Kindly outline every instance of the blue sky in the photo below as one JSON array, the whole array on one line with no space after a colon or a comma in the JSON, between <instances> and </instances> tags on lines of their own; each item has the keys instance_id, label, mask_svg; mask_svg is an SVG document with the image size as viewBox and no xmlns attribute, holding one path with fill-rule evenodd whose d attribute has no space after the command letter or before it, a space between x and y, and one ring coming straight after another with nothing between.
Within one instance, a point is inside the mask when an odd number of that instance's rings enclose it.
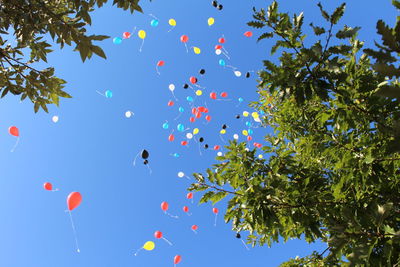
<instances>
[{"instance_id":1,"label":"blue sky","mask_svg":"<svg viewBox=\"0 0 400 267\"><path fill-rule=\"evenodd\" d=\"M292 240L285 244L252 248L248 252L222 218L224 201L216 205L221 211L215 228L210 204L196 205L186 199L186 189L192 180L176 177L179 170L189 175L194 172L201 172L215 162L216 151L209 149L200 156L197 143L190 141L188 147L183 147L178 143L186 138L175 130L176 140L171 143L166 138L179 122L191 129L200 128L200 135L210 147L224 144L218 135L223 123L229 126L225 139L231 138L236 132L244 142L241 133L247 120L236 120L235 115L245 110L252 111L243 103L237 107L239 97L244 98L246 103L257 100L255 89L257 82L254 75L249 79L235 76L230 69L219 66L218 60L222 58L230 65L236 66L243 73L261 68L263 59L268 58L272 41L255 42L259 32L246 26L252 15L252 7L267 7L272 1L223 1L224 9L219 11L212 7L211 1L188 0L142 1L144 13L131 14L108 5L93 14L93 26L89 32L115 37L136 27L147 32L142 52L138 52L141 42L136 34L118 46L112 43L112 38L100 43L107 55L107 61L96 57L82 64L78 53L69 48L50 54L48 61L56 68L58 76L68 81L66 90L74 99L62 100L60 108L51 107L48 115L42 111L34 115L32 104L26 101L21 104L16 97L8 96L1 100L0 138L2 171L0 205L2 216L0 223L0 266L26 267L69 266L125 266L146 267L173 266L173 258L177 253L183 257L179 266L254 266L275 266L291 257L307 255L315 249L321 251L325 249L325 244L308 245L303 241ZM394 24L396 14L389 1L355 0L350 2L340 25L361 26L359 38L371 46L377 38L375 24L379 18ZM205 86L204 95L195 100L196 105L207 105L213 120L206 126L204 117L194 123L189 122L190 104L185 100L187 96L195 96L192 90L183 90L182 84L187 83L190 76L197 76L200 86ZM312 21L317 25L325 25L313 0L280 1L280 11L304 12L306 26ZM72 230L66 209L66 196L73 191L79 191L83 197L83 203L72 212L82 253L76 254ZM225 45L231 59L215 55L214 46L223 34L227 41ZM144 148L150 152L149 163L152 175L139 159L135 167L132 163L134 158ZM9 153L16 139L6 132L12 124L20 129L20 142L14 153ZM189 36L188 46L201 47L201 54L187 53L179 38L183 33ZM142 251L136 257L132 254L148 240L156 241L156 249L150 252ZM160 210L161 201L169 201L171 213L179 215L180 219L171 219ZM230 101L214 101L207 96L211 92L228 92ZM166 105L173 98L167 86L172 83L176 85L175 94L179 100L172 108ZM159 229L174 245L170 246L162 240L155 240L153 233ZM253 138L260 143L268 129L256 128ZM47 192L42 188L43 182L51 182L58 192ZM95 91L111 90L114 97L106 99ZM163 60L167 63L160 69L161 75L157 75L155 67L158 60ZM158 27L150 27L151 13L160 20ZM177 21L177 26L169 33L168 21L171 17ZM328 1L321 1L330 12L336 6ZM256 36L247 39L242 34L251 29ZM181 211L184 205L189 206L192 216L188 216ZM180 105L186 110L179 119L175 120ZM197 235L190 230L192 223L200 226ZM206 21L210 17L215 17L215 24L209 28ZM161 126L167 119L171 128L165 131ZM128 119L124 114L129 109L136 114ZM207 71L203 77L197 73L202 67ZM51 118L56 114L60 121L53 123ZM180 153L180 158L171 157L171 153ZM200 194L195 194L195 201L199 200Z\"/></svg>"}]
</instances>

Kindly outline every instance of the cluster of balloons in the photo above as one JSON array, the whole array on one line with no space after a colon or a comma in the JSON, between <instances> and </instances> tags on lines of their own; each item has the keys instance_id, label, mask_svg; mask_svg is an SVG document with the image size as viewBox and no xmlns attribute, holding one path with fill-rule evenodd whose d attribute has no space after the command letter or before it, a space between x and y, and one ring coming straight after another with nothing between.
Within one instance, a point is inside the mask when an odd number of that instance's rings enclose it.
<instances>
[{"instance_id":1,"label":"cluster of balloons","mask_svg":"<svg viewBox=\"0 0 400 267\"><path fill-rule=\"evenodd\" d=\"M216 1L212 1L212 6L218 9L218 10L222 10L223 9L223 5L222 4L218 4L218 2Z\"/></svg>"}]
</instances>

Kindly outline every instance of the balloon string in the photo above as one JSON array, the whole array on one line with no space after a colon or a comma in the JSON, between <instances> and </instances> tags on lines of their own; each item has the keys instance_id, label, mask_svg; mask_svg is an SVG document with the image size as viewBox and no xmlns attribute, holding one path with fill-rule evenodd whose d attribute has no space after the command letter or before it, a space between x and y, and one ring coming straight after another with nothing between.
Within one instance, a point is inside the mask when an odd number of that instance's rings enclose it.
<instances>
[{"instance_id":1,"label":"balloon string","mask_svg":"<svg viewBox=\"0 0 400 267\"><path fill-rule=\"evenodd\" d=\"M175 95L173 91L171 91L172 94L175 100L178 101L178 100Z\"/></svg>"},{"instance_id":2,"label":"balloon string","mask_svg":"<svg viewBox=\"0 0 400 267\"><path fill-rule=\"evenodd\" d=\"M232 101L232 99L215 99L218 101Z\"/></svg>"},{"instance_id":3,"label":"balloon string","mask_svg":"<svg viewBox=\"0 0 400 267\"><path fill-rule=\"evenodd\" d=\"M247 250L250 250L242 238L241 240L243 244Z\"/></svg>"},{"instance_id":4,"label":"balloon string","mask_svg":"<svg viewBox=\"0 0 400 267\"><path fill-rule=\"evenodd\" d=\"M73 230L73 234L75 239L75 243L77 250L78 253L80 253L80 251L78 241L77 235L75 227L73 220L72 215L70 210L68 210L68 212L70 216L71 225Z\"/></svg>"},{"instance_id":5,"label":"balloon string","mask_svg":"<svg viewBox=\"0 0 400 267\"><path fill-rule=\"evenodd\" d=\"M198 143L198 148L200 156L202 156L201 148L200 147L200 143Z\"/></svg>"},{"instance_id":6,"label":"balloon string","mask_svg":"<svg viewBox=\"0 0 400 267\"><path fill-rule=\"evenodd\" d=\"M216 226L217 222L217 218L218 214L216 214L215 217L214 226Z\"/></svg>"},{"instance_id":7,"label":"balloon string","mask_svg":"<svg viewBox=\"0 0 400 267\"><path fill-rule=\"evenodd\" d=\"M188 48L186 43L184 43L187 53L188 53Z\"/></svg>"},{"instance_id":8,"label":"balloon string","mask_svg":"<svg viewBox=\"0 0 400 267\"><path fill-rule=\"evenodd\" d=\"M222 51L221 51L224 56L225 56L230 60L231 59L229 55Z\"/></svg>"},{"instance_id":9,"label":"balloon string","mask_svg":"<svg viewBox=\"0 0 400 267\"><path fill-rule=\"evenodd\" d=\"M192 216L192 213L187 212L187 214L186 212L187 216Z\"/></svg>"},{"instance_id":10,"label":"balloon string","mask_svg":"<svg viewBox=\"0 0 400 267\"><path fill-rule=\"evenodd\" d=\"M235 70L238 68L230 65L224 65L227 67L232 68L230 69Z\"/></svg>"},{"instance_id":11,"label":"balloon string","mask_svg":"<svg viewBox=\"0 0 400 267\"><path fill-rule=\"evenodd\" d=\"M57 188L53 190L50 191L55 192L59 191L59 189Z\"/></svg>"},{"instance_id":12,"label":"balloon string","mask_svg":"<svg viewBox=\"0 0 400 267\"><path fill-rule=\"evenodd\" d=\"M179 117L183 114L180 112L178 116L175 118L173 119L176 120L179 118L181 118Z\"/></svg>"},{"instance_id":13,"label":"balloon string","mask_svg":"<svg viewBox=\"0 0 400 267\"><path fill-rule=\"evenodd\" d=\"M152 174L152 170L149 165L150 164L146 164L147 168L149 169L150 175Z\"/></svg>"},{"instance_id":14,"label":"balloon string","mask_svg":"<svg viewBox=\"0 0 400 267\"><path fill-rule=\"evenodd\" d=\"M139 52L142 52L142 50L144 43L144 39L142 39L142 43L140 47Z\"/></svg>"},{"instance_id":15,"label":"balloon string","mask_svg":"<svg viewBox=\"0 0 400 267\"><path fill-rule=\"evenodd\" d=\"M158 69L158 66L156 66L156 71L159 76L160 74L160 73Z\"/></svg>"},{"instance_id":16,"label":"balloon string","mask_svg":"<svg viewBox=\"0 0 400 267\"><path fill-rule=\"evenodd\" d=\"M134 256L138 256L136 255L144 248L142 247L138 249L134 254Z\"/></svg>"},{"instance_id":17,"label":"balloon string","mask_svg":"<svg viewBox=\"0 0 400 267\"><path fill-rule=\"evenodd\" d=\"M223 139L222 135L219 135L221 140L225 143L227 142Z\"/></svg>"},{"instance_id":18,"label":"balloon string","mask_svg":"<svg viewBox=\"0 0 400 267\"><path fill-rule=\"evenodd\" d=\"M172 218L177 219L179 218L179 216L173 215L169 213L166 211L164 213Z\"/></svg>"},{"instance_id":19,"label":"balloon string","mask_svg":"<svg viewBox=\"0 0 400 267\"><path fill-rule=\"evenodd\" d=\"M158 20L158 18L152 14L149 14L149 16L153 17L153 18Z\"/></svg>"},{"instance_id":20,"label":"balloon string","mask_svg":"<svg viewBox=\"0 0 400 267\"><path fill-rule=\"evenodd\" d=\"M19 142L19 138L20 139L18 136L16 142L10 152L14 152L14 151L16 148Z\"/></svg>"},{"instance_id":21,"label":"balloon string","mask_svg":"<svg viewBox=\"0 0 400 267\"><path fill-rule=\"evenodd\" d=\"M140 154L140 151L135 157L133 163L134 167L136 163L136 161L137 159Z\"/></svg>"},{"instance_id":22,"label":"balloon string","mask_svg":"<svg viewBox=\"0 0 400 267\"><path fill-rule=\"evenodd\" d=\"M227 54L229 54L229 52L222 46L223 51Z\"/></svg>"},{"instance_id":23,"label":"balloon string","mask_svg":"<svg viewBox=\"0 0 400 267\"><path fill-rule=\"evenodd\" d=\"M96 90L96 92L104 97L106 97L104 94Z\"/></svg>"},{"instance_id":24,"label":"balloon string","mask_svg":"<svg viewBox=\"0 0 400 267\"><path fill-rule=\"evenodd\" d=\"M185 176L188 180L192 180L191 179L189 176L185 175Z\"/></svg>"},{"instance_id":25,"label":"balloon string","mask_svg":"<svg viewBox=\"0 0 400 267\"><path fill-rule=\"evenodd\" d=\"M197 233L197 231L192 229L192 230L196 235Z\"/></svg>"},{"instance_id":26,"label":"balloon string","mask_svg":"<svg viewBox=\"0 0 400 267\"><path fill-rule=\"evenodd\" d=\"M163 237L161 238L171 246L173 246L173 245L170 241Z\"/></svg>"},{"instance_id":27,"label":"balloon string","mask_svg":"<svg viewBox=\"0 0 400 267\"><path fill-rule=\"evenodd\" d=\"M168 32L172 31L175 27L176 26L172 26L171 29L168 30L167 32Z\"/></svg>"}]
</instances>

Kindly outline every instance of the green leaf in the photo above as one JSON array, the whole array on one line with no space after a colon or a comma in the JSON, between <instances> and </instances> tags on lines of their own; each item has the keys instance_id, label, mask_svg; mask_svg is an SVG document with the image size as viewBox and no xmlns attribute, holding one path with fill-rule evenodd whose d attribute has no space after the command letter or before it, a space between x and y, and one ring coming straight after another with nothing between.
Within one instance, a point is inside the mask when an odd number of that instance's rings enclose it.
<instances>
[{"instance_id":1,"label":"green leaf","mask_svg":"<svg viewBox=\"0 0 400 267\"><path fill-rule=\"evenodd\" d=\"M360 27L350 28L352 27L344 26L344 28L340 30L336 33L336 37L339 39L343 39L350 38L356 35L357 33L360 29Z\"/></svg>"},{"instance_id":2,"label":"green leaf","mask_svg":"<svg viewBox=\"0 0 400 267\"><path fill-rule=\"evenodd\" d=\"M323 9L321 2L320 1L317 5L320 9L321 15L328 21L330 21L330 17L328 13Z\"/></svg>"},{"instance_id":3,"label":"green leaf","mask_svg":"<svg viewBox=\"0 0 400 267\"><path fill-rule=\"evenodd\" d=\"M333 24L337 24L341 17L343 16L346 5L345 3L341 3L343 4L337 8L336 9L333 13L330 18L330 22Z\"/></svg>"},{"instance_id":4,"label":"green leaf","mask_svg":"<svg viewBox=\"0 0 400 267\"><path fill-rule=\"evenodd\" d=\"M247 25L252 27L255 28L262 28L266 25L262 22L258 21L251 21L247 23Z\"/></svg>"},{"instance_id":5,"label":"green leaf","mask_svg":"<svg viewBox=\"0 0 400 267\"><path fill-rule=\"evenodd\" d=\"M215 204L220 201L228 195L228 193L226 192L219 192L217 193L211 197L210 196L210 200L214 203L212 204Z\"/></svg>"},{"instance_id":6,"label":"green leaf","mask_svg":"<svg viewBox=\"0 0 400 267\"><path fill-rule=\"evenodd\" d=\"M106 56L103 50L98 46L92 46L91 49L95 54L105 59L106 59Z\"/></svg>"},{"instance_id":7,"label":"green leaf","mask_svg":"<svg viewBox=\"0 0 400 267\"><path fill-rule=\"evenodd\" d=\"M379 20L376 26L378 34L380 34L384 45L388 46L388 47L394 51L400 52L399 46L393 33L391 28L390 28L381 20Z\"/></svg>"},{"instance_id":8,"label":"green leaf","mask_svg":"<svg viewBox=\"0 0 400 267\"><path fill-rule=\"evenodd\" d=\"M259 37L258 36L257 42L261 41L262 40L267 38L271 38L273 37L273 33L266 32L264 33Z\"/></svg>"},{"instance_id":9,"label":"green leaf","mask_svg":"<svg viewBox=\"0 0 400 267\"><path fill-rule=\"evenodd\" d=\"M310 23L310 25L313 29L314 33L318 36L326 32L324 28L322 27L314 26L313 23Z\"/></svg>"}]
</instances>

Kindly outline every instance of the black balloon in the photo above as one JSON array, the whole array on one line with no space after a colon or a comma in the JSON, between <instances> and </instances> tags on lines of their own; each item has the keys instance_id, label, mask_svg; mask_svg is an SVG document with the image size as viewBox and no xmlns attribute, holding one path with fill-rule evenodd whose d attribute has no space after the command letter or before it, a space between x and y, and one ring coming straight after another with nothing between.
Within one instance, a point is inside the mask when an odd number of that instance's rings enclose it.
<instances>
[{"instance_id":1,"label":"black balloon","mask_svg":"<svg viewBox=\"0 0 400 267\"><path fill-rule=\"evenodd\" d=\"M183 86L184 89L186 89L190 86L189 85L185 83Z\"/></svg>"},{"instance_id":2,"label":"black balloon","mask_svg":"<svg viewBox=\"0 0 400 267\"><path fill-rule=\"evenodd\" d=\"M149 156L149 152L148 151L144 149L145 150L143 150L141 155L143 159L147 159Z\"/></svg>"},{"instance_id":3,"label":"black balloon","mask_svg":"<svg viewBox=\"0 0 400 267\"><path fill-rule=\"evenodd\" d=\"M250 76L250 72L247 72L245 76L247 78L251 77Z\"/></svg>"},{"instance_id":4,"label":"black balloon","mask_svg":"<svg viewBox=\"0 0 400 267\"><path fill-rule=\"evenodd\" d=\"M205 69L202 69L198 72L202 75L205 74Z\"/></svg>"},{"instance_id":5,"label":"black balloon","mask_svg":"<svg viewBox=\"0 0 400 267\"><path fill-rule=\"evenodd\" d=\"M226 129L227 128L226 124L223 124L222 129Z\"/></svg>"},{"instance_id":6,"label":"black balloon","mask_svg":"<svg viewBox=\"0 0 400 267\"><path fill-rule=\"evenodd\" d=\"M236 238L240 239L241 237L240 233L237 233L236 236Z\"/></svg>"},{"instance_id":7,"label":"black balloon","mask_svg":"<svg viewBox=\"0 0 400 267\"><path fill-rule=\"evenodd\" d=\"M223 7L220 3L217 8L218 10L222 10L223 8Z\"/></svg>"},{"instance_id":8,"label":"black balloon","mask_svg":"<svg viewBox=\"0 0 400 267\"><path fill-rule=\"evenodd\" d=\"M145 165L149 164L148 163L148 160L146 158L143 163Z\"/></svg>"},{"instance_id":9,"label":"black balloon","mask_svg":"<svg viewBox=\"0 0 400 267\"><path fill-rule=\"evenodd\" d=\"M202 137L200 137L199 141L202 142L204 141L204 138Z\"/></svg>"},{"instance_id":10,"label":"black balloon","mask_svg":"<svg viewBox=\"0 0 400 267\"><path fill-rule=\"evenodd\" d=\"M240 115L236 115L236 119L239 119L240 117Z\"/></svg>"},{"instance_id":11,"label":"black balloon","mask_svg":"<svg viewBox=\"0 0 400 267\"><path fill-rule=\"evenodd\" d=\"M219 6L218 5L217 1L212 1L212 5L215 7Z\"/></svg>"},{"instance_id":12,"label":"black balloon","mask_svg":"<svg viewBox=\"0 0 400 267\"><path fill-rule=\"evenodd\" d=\"M209 147L208 144L205 144L204 147L206 149Z\"/></svg>"}]
</instances>

